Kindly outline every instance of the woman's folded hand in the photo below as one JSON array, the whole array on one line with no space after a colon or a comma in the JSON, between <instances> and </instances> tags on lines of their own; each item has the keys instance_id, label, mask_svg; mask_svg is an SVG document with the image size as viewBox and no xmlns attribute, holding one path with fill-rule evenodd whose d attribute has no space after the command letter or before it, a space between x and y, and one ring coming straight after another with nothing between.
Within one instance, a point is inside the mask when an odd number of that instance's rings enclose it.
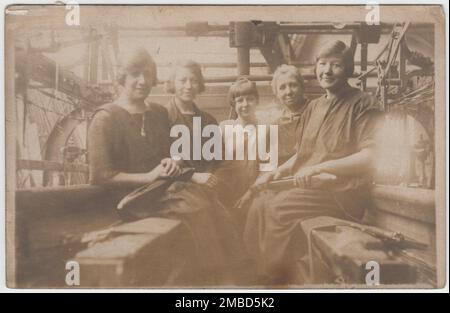
<instances>
[{"instance_id":1,"label":"woman's folded hand","mask_svg":"<svg viewBox=\"0 0 450 313\"><path fill-rule=\"evenodd\" d=\"M177 161L173 160L170 158L165 158L161 160L160 165L162 165L164 172L166 175L166 177L176 177L180 175L181 173L181 169Z\"/></svg>"},{"instance_id":2,"label":"woman's folded hand","mask_svg":"<svg viewBox=\"0 0 450 313\"><path fill-rule=\"evenodd\" d=\"M299 170L294 176L294 185L300 188L318 188L330 185L337 181L338 177L330 173L325 172L320 165L305 167Z\"/></svg>"},{"instance_id":3,"label":"woman's folded hand","mask_svg":"<svg viewBox=\"0 0 450 313\"><path fill-rule=\"evenodd\" d=\"M257 178L255 182L252 186L251 188L256 189L256 190L259 189L264 188L269 182L273 180L280 179L282 175L278 170L273 171L269 172L268 172L261 175Z\"/></svg>"},{"instance_id":4,"label":"woman's folded hand","mask_svg":"<svg viewBox=\"0 0 450 313\"><path fill-rule=\"evenodd\" d=\"M148 180L152 181L159 178L165 178L169 177L164 166L160 163L151 171L146 174L148 179Z\"/></svg>"},{"instance_id":5,"label":"woman's folded hand","mask_svg":"<svg viewBox=\"0 0 450 313\"><path fill-rule=\"evenodd\" d=\"M210 173L194 173L192 176L191 181L199 184L203 184L208 186L212 188L216 186L218 184L218 180L216 176Z\"/></svg>"},{"instance_id":6,"label":"woman's folded hand","mask_svg":"<svg viewBox=\"0 0 450 313\"><path fill-rule=\"evenodd\" d=\"M294 183L297 187L304 188L310 188L311 186L311 178L315 175L320 174L320 170L318 167L314 166L310 166L302 168L294 175Z\"/></svg>"}]
</instances>

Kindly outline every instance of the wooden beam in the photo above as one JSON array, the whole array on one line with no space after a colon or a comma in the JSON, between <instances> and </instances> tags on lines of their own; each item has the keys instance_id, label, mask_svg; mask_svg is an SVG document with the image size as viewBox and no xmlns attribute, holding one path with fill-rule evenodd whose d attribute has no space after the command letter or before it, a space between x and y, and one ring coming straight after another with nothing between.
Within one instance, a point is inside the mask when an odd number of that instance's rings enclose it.
<instances>
[{"instance_id":1,"label":"wooden beam","mask_svg":"<svg viewBox=\"0 0 450 313\"><path fill-rule=\"evenodd\" d=\"M55 171L76 172L88 173L88 164L72 163L62 163L54 161L38 160L32 160L18 159L16 163L18 170L22 169L33 170Z\"/></svg>"},{"instance_id":2,"label":"wooden beam","mask_svg":"<svg viewBox=\"0 0 450 313\"><path fill-rule=\"evenodd\" d=\"M204 83L223 83L234 82L237 78L239 76L235 76L231 75L229 76L215 76L205 77L204 81L206 82ZM248 79L256 82L261 81L271 81L272 79L272 75L249 75ZM305 80L315 80L316 78L317 77L313 74L304 74L302 75ZM369 73L367 73L365 77L377 77L377 73L373 71ZM351 77L357 78L361 75L357 73L356 73ZM162 81L160 82L157 83L163 84L164 82ZM394 85L397 82L393 81Z\"/></svg>"},{"instance_id":3,"label":"wooden beam","mask_svg":"<svg viewBox=\"0 0 450 313\"><path fill-rule=\"evenodd\" d=\"M275 56L273 52L271 47L260 47L259 49L261 53L265 59L272 73L274 72L280 63Z\"/></svg>"},{"instance_id":4,"label":"wooden beam","mask_svg":"<svg viewBox=\"0 0 450 313\"><path fill-rule=\"evenodd\" d=\"M5 264L6 276L6 283L9 288L18 288L17 281L18 247L19 249L17 230L21 225L18 223L17 216L16 202L14 190L15 190L16 182L20 176L17 175L15 162L16 156L20 151L18 148L21 141L18 137L22 134L17 126L19 117L20 116L17 111L20 107L17 102L16 87L17 79L15 79L16 73L16 51L14 43L17 38L15 36L15 30L6 23L5 26L5 58L8 62L5 62L5 104L5 117L5 154L6 156L4 165L5 167L5 195L6 204L4 213L5 219L6 238L5 242L6 250L6 260Z\"/></svg>"},{"instance_id":5,"label":"wooden beam","mask_svg":"<svg viewBox=\"0 0 450 313\"><path fill-rule=\"evenodd\" d=\"M278 34L277 38L276 45L279 48L281 57L282 57L282 63L286 64L290 64L292 59L293 53L292 47L289 40L288 34Z\"/></svg>"},{"instance_id":6,"label":"wooden beam","mask_svg":"<svg viewBox=\"0 0 450 313\"><path fill-rule=\"evenodd\" d=\"M412 188L408 188L395 186L375 185L371 191L372 198L377 208L381 210L390 212L393 214L400 215L412 219L419 220L423 222L434 224L434 214L436 206L435 199L435 191L430 189Z\"/></svg>"}]
</instances>

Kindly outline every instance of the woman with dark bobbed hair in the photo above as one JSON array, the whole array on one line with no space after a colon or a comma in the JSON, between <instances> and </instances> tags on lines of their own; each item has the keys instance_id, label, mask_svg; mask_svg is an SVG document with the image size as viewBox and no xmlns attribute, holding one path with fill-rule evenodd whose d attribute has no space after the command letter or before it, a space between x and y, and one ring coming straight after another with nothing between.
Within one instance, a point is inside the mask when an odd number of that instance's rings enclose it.
<instances>
[{"instance_id":1,"label":"woman with dark bobbed hair","mask_svg":"<svg viewBox=\"0 0 450 313\"><path fill-rule=\"evenodd\" d=\"M217 125L217 121L211 114L199 109L195 102L197 95L201 94L205 89L204 79L202 73L200 65L192 60L183 60L176 63L173 67L166 85L167 92L173 94L169 102L166 107L168 111L170 124L171 126L178 125L184 125L188 127L191 135L191 141L192 143L193 125L193 117L201 117L201 129L210 124ZM210 171L214 163L203 160L194 160L192 148L190 158L183 163L187 166L195 168L197 173L205 173ZM199 181L212 177L209 175L197 175L192 178L200 177Z\"/></svg>"},{"instance_id":2,"label":"woman with dark bobbed hair","mask_svg":"<svg viewBox=\"0 0 450 313\"><path fill-rule=\"evenodd\" d=\"M325 95L310 102L301 116L297 129L296 154L276 170L259 177L255 185L263 185L272 180L291 175L295 177L296 187L279 192L264 201L253 202L265 205L257 207L252 205L249 212L245 233L246 246L260 263L262 271L272 284L300 283L296 280L295 263L306 251L307 244L306 235L300 230L300 221L317 216L331 216L345 219L362 217L372 176L374 147L378 121L382 115L381 109L376 99L370 95L350 86L347 79L353 74L353 53L342 41L331 41L321 48L316 58L316 76L322 88L326 91ZM314 177L323 173L337 177L331 182L313 184Z\"/></svg>"},{"instance_id":3,"label":"woman with dark bobbed hair","mask_svg":"<svg viewBox=\"0 0 450 313\"><path fill-rule=\"evenodd\" d=\"M191 151L190 159L182 161L182 166L193 168L195 171L190 181L177 181L170 186L165 195L161 200L162 206L161 214L165 216L173 216L187 221L195 243L195 248L198 278L204 283L209 284L222 285L227 280L232 279L231 268L242 260L243 245L234 222L226 207L219 201L217 192L220 188L219 179L213 174L221 162L214 160L209 161L204 159L193 160L193 151ZM192 137L194 130L194 117L201 117L201 131L207 125L217 125L216 119L208 113L199 109L195 102L196 96L204 91L205 87L200 65L190 60L177 63L173 68L167 84L167 91L174 95L170 100L167 106L170 126L181 125L187 126Z\"/></svg>"}]
</instances>

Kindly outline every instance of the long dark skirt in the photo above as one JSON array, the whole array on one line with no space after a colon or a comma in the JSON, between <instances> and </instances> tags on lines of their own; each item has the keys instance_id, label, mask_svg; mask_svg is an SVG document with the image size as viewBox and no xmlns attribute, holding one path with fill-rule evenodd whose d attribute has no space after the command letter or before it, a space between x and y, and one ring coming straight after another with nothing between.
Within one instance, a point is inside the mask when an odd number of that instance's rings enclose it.
<instances>
[{"instance_id":1,"label":"long dark skirt","mask_svg":"<svg viewBox=\"0 0 450 313\"><path fill-rule=\"evenodd\" d=\"M188 229L194 242L197 267L200 271L203 278L199 280L209 284L220 284L229 282L228 277L223 277L231 274L234 268L240 265L246 259L242 239L227 209L217 201L214 191L210 188L189 182L176 182L170 186L165 195L160 201L161 209L156 214L166 217L178 219L182 221Z\"/></svg>"},{"instance_id":2,"label":"long dark skirt","mask_svg":"<svg viewBox=\"0 0 450 313\"><path fill-rule=\"evenodd\" d=\"M244 240L247 250L258 265L260 275L268 278L271 283L282 284L291 282L296 268L296 263L307 251L307 239L300 227L300 223L307 219L319 216L330 216L345 219L352 217L361 218L363 210L362 202L353 197L338 195L329 191L308 189L294 188L279 192L271 191L264 191L254 200L248 212L244 235Z\"/></svg>"}]
</instances>

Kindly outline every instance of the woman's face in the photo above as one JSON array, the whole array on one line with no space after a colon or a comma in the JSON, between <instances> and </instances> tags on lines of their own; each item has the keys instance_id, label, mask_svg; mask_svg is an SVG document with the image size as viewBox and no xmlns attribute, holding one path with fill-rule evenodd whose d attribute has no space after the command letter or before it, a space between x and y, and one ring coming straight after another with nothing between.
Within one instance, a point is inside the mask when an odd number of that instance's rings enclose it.
<instances>
[{"instance_id":1,"label":"woman's face","mask_svg":"<svg viewBox=\"0 0 450 313\"><path fill-rule=\"evenodd\" d=\"M235 110L237 114L240 119L246 121L250 121L254 119L255 115L255 110L256 106L258 103L258 98L253 94L248 94L250 95L245 95L239 96L234 99Z\"/></svg>"},{"instance_id":2,"label":"woman's face","mask_svg":"<svg viewBox=\"0 0 450 313\"><path fill-rule=\"evenodd\" d=\"M299 103L301 98L303 94L303 90L301 85L296 78L296 76L290 73L283 73L279 75L276 81L276 96L280 103L289 108L293 108Z\"/></svg>"},{"instance_id":3,"label":"woman's face","mask_svg":"<svg viewBox=\"0 0 450 313\"><path fill-rule=\"evenodd\" d=\"M193 73L193 71L187 68L180 68L176 71L174 82L175 92L175 96L182 101L189 103L194 101L196 96L199 92L200 84L198 77Z\"/></svg>"},{"instance_id":4,"label":"woman's face","mask_svg":"<svg viewBox=\"0 0 450 313\"><path fill-rule=\"evenodd\" d=\"M316 72L317 78L322 88L333 91L340 87L345 83L347 79L345 71L345 65L342 57L338 56L332 56L328 57L319 58L316 65Z\"/></svg>"},{"instance_id":5,"label":"woman's face","mask_svg":"<svg viewBox=\"0 0 450 313\"><path fill-rule=\"evenodd\" d=\"M124 84L124 90L128 97L132 101L143 101L149 94L154 83L153 80L153 75L151 67L147 67L142 69L136 69L128 71L125 77Z\"/></svg>"}]
</instances>

